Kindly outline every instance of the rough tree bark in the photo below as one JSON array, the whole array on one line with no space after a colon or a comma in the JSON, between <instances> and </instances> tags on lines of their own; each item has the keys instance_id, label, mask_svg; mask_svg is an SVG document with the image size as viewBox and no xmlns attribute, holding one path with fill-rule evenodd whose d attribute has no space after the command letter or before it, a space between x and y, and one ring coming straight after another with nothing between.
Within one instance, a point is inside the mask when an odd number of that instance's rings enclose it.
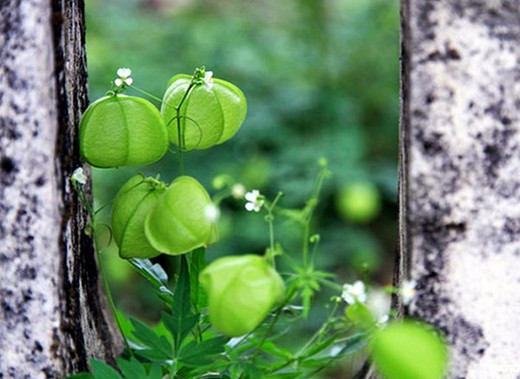
<instances>
[{"instance_id":1,"label":"rough tree bark","mask_svg":"<svg viewBox=\"0 0 520 379\"><path fill-rule=\"evenodd\" d=\"M429 321L443 331L451 345L451 360L450 378L517 378L520 374L519 354L520 292L520 0L402 0L403 24L403 84L401 180L401 254L398 264L399 280L405 278L417 280L417 296L404 313Z\"/></svg>"},{"instance_id":2,"label":"rough tree bark","mask_svg":"<svg viewBox=\"0 0 520 379\"><path fill-rule=\"evenodd\" d=\"M88 220L68 179L75 168L80 166L76 133L79 116L87 105L83 5L83 0L1 0L0 5L0 299L0 378L56 378L86 368L89 356L112 361L122 344L114 330L111 316L106 314L105 299L100 287L93 243L83 232Z\"/></svg>"}]
</instances>

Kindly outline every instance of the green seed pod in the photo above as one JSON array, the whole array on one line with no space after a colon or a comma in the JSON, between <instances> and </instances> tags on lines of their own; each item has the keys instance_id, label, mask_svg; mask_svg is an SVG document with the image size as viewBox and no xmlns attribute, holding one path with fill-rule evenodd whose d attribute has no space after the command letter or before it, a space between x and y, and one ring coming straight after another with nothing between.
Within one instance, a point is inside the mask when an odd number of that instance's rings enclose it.
<instances>
[{"instance_id":1,"label":"green seed pod","mask_svg":"<svg viewBox=\"0 0 520 379\"><path fill-rule=\"evenodd\" d=\"M179 121L184 134L184 142L183 147L188 150L197 149L206 149L226 141L236 134L245 119L247 108L245 96L239 88L228 82L218 79L211 79L212 81L205 85L200 84L195 86L181 105ZM168 126L171 141L179 147L179 138L176 108L181 102L192 80L192 76L182 74L175 76L170 80L170 84L164 95L161 112Z\"/></svg>"},{"instance_id":2,"label":"green seed pod","mask_svg":"<svg viewBox=\"0 0 520 379\"><path fill-rule=\"evenodd\" d=\"M166 191L166 185L153 178L146 178L142 175L135 175L124 184L116 196L113 207L112 220L112 228L115 241L119 248L119 253L121 257L126 259L133 258L150 258L159 255L160 252L152 247L145 236L144 225L146 217L150 211L155 205L158 199Z\"/></svg>"},{"instance_id":3,"label":"green seed pod","mask_svg":"<svg viewBox=\"0 0 520 379\"><path fill-rule=\"evenodd\" d=\"M263 321L275 304L283 298L285 286L280 276L264 257L253 255L244 255L220 258L206 267L201 274L199 280L208 295L209 314L212 325L223 334L232 337L240 336L251 332Z\"/></svg>"},{"instance_id":4,"label":"green seed pod","mask_svg":"<svg viewBox=\"0 0 520 379\"><path fill-rule=\"evenodd\" d=\"M201 184L193 178L188 176L181 176L173 181L148 215L145 222L145 233L151 245L160 252L171 255L178 255L186 253L198 247L205 246L216 241L216 227L214 218L208 216L208 209L214 207L207 192Z\"/></svg>"},{"instance_id":5,"label":"green seed pod","mask_svg":"<svg viewBox=\"0 0 520 379\"><path fill-rule=\"evenodd\" d=\"M113 167L150 164L160 159L167 151L169 142L168 133L165 123L156 107L149 102L141 98L122 95L104 96L89 106L83 116L80 123L80 153L85 160L93 166L105 168Z\"/></svg>"}]
</instances>

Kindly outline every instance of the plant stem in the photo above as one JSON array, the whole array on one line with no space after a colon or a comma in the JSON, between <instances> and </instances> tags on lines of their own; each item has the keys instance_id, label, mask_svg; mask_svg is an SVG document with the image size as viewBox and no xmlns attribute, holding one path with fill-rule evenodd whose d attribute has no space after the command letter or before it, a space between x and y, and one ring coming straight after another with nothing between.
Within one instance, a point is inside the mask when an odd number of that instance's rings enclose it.
<instances>
[{"instance_id":1,"label":"plant stem","mask_svg":"<svg viewBox=\"0 0 520 379\"><path fill-rule=\"evenodd\" d=\"M129 87L159 102L162 104L168 104L163 101L163 100L156 96L146 91L134 86L130 85Z\"/></svg>"},{"instance_id":2,"label":"plant stem","mask_svg":"<svg viewBox=\"0 0 520 379\"><path fill-rule=\"evenodd\" d=\"M260 352L263 345L274 327L275 324L281 314L282 311L286 304L286 302L283 303L277 310L267 329L264 333L259 343L256 347L256 349L251 358L253 360L258 354Z\"/></svg>"},{"instance_id":3,"label":"plant stem","mask_svg":"<svg viewBox=\"0 0 520 379\"><path fill-rule=\"evenodd\" d=\"M318 174L315 186L312 195L309 199L304 210L305 211L304 222L302 245L302 258L304 267L308 267L309 245L310 230L310 226L313 214L318 202L319 195L325 178L328 174L328 171L326 167L322 167L322 168ZM311 265L314 265L315 254L313 254Z\"/></svg>"},{"instance_id":4,"label":"plant stem","mask_svg":"<svg viewBox=\"0 0 520 379\"><path fill-rule=\"evenodd\" d=\"M266 206L266 208L268 212L266 219L268 223L269 227L270 245L270 256L272 265L275 269L276 265L274 255L275 248L274 231L274 216L273 211L277 203L283 194L280 190L270 206Z\"/></svg>"},{"instance_id":5,"label":"plant stem","mask_svg":"<svg viewBox=\"0 0 520 379\"><path fill-rule=\"evenodd\" d=\"M316 331L306 343L298 352L296 355L297 360L313 342L325 332L328 327L338 308L339 303L334 301L334 305L326 321L325 322L318 331Z\"/></svg>"},{"instance_id":6,"label":"plant stem","mask_svg":"<svg viewBox=\"0 0 520 379\"><path fill-rule=\"evenodd\" d=\"M184 159L183 155L185 148L185 142L184 129L181 124L181 107L196 84L192 81L189 85L186 91L180 101L178 105L175 107L177 124L178 144L179 161L179 165L180 175L184 175Z\"/></svg>"},{"instance_id":7,"label":"plant stem","mask_svg":"<svg viewBox=\"0 0 520 379\"><path fill-rule=\"evenodd\" d=\"M117 315L117 309L115 303L113 299L108 280L101 257L101 252L98 252L98 264L103 285L106 296L112 313L118 329L123 339L125 346L131 355L133 356L133 352L130 348L128 341L125 335L121 324L119 319ZM94 219L96 213L90 203L82 187L75 184L73 186L77 193L79 198L93 222L92 231L93 229L93 236L95 236L95 226Z\"/></svg>"},{"instance_id":8,"label":"plant stem","mask_svg":"<svg viewBox=\"0 0 520 379\"><path fill-rule=\"evenodd\" d=\"M125 335L121 324L117 314L117 309L115 303L113 299L108 280L101 257L101 252L99 252L98 255L99 258L98 261L99 268L105 292L109 305L114 317L116 324L121 335L124 341L126 348L132 356L134 355L131 349L127 339Z\"/></svg>"}]
</instances>

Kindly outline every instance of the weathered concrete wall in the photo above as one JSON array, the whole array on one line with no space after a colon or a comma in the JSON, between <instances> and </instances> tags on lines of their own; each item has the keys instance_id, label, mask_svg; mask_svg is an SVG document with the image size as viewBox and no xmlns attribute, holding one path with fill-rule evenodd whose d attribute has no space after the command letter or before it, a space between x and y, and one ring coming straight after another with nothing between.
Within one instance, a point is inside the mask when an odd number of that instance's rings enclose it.
<instances>
[{"instance_id":1,"label":"weathered concrete wall","mask_svg":"<svg viewBox=\"0 0 520 379\"><path fill-rule=\"evenodd\" d=\"M0 8L0 378L58 378L73 371L86 368L89 355L109 360L120 346L111 326L104 314L92 241L83 232L87 219L67 178L79 164L76 131L79 115L86 105L86 78L84 52L83 2L79 0L1 0Z\"/></svg>"},{"instance_id":2,"label":"weathered concrete wall","mask_svg":"<svg viewBox=\"0 0 520 379\"><path fill-rule=\"evenodd\" d=\"M452 346L452 360L450 378L517 378L520 374L520 202L520 1L496 0L403 0L403 86L401 196L402 217L401 239L402 257L398 266L402 277L418 280L418 295L405 312L431 322L444 332Z\"/></svg>"}]
</instances>

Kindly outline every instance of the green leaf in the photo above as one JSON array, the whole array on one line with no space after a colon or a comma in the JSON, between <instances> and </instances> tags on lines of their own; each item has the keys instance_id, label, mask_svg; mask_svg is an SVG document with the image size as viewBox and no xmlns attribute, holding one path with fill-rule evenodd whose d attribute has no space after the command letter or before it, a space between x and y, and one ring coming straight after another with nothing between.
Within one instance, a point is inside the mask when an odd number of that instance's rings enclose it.
<instances>
[{"instance_id":1,"label":"green leaf","mask_svg":"<svg viewBox=\"0 0 520 379\"><path fill-rule=\"evenodd\" d=\"M150 350L141 350L136 352L139 354L153 360L167 360L172 358L172 347L169 341L163 336L158 336L151 328L139 321L131 318L130 320L134 328L133 335Z\"/></svg>"},{"instance_id":2,"label":"green leaf","mask_svg":"<svg viewBox=\"0 0 520 379\"><path fill-rule=\"evenodd\" d=\"M447 367L447 349L444 341L435 331L425 324L409 321L393 323L375 333L371 346L371 356L374 363L379 372L389 379L438 379L443 378Z\"/></svg>"},{"instance_id":3,"label":"green leaf","mask_svg":"<svg viewBox=\"0 0 520 379\"><path fill-rule=\"evenodd\" d=\"M128 260L130 264L156 287L165 286L168 284L168 277L166 273L158 263L154 264L148 259L133 258Z\"/></svg>"},{"instance_id":4,"label":"green leaf","mask_svg":"<svg viewBox=\"0 0 520 379\"><path fill-rule=\"evenodd\" d=\"M135 357L131 357L130 361L119 358L117 361L118 366L125 378L130 379L149 379L145 369L141 364Z\"/></svg>"},{"instance_id":5,"label":"green leaf","mask_svg":"<svg viewBox=\"0 0 520 379\"><path fill-rule=\"evenodd\" d=\"M368 329L374 326L375 322L374 318L372 314L368 308L363 304L359 302L355 302L354 304L348 306L345 310L347 317L356 324L362 328Z\"/></svg>"},{"instance_id":6,"label":"green leaf","mask_svg":"<svg viewBox=\"0 0 520 379\"><path fill-rule=\"evenodd\" d=\"M120 375L114 368L107 364L99 360L91 359L90 364L94 373L94 378L105 379L123 379Z\"/></svg>"},{"instance_id":7,"label":"green leaf","mask_svg":"<svg viewBox=\"0 0 520 379\"><path fill-rule=\"evenodd\" d=\"M206 365L212 362L209 358L212 356L223 353L225 349L225 345L230 338L219 336L197 343L196 341L192 341L183 347L179 353L179 361L187 366L193 366Z\"/></svg>"},{"instance_id":8,"label":"green leaf","mask_svg":"<svg viewBox=\"0 0 520 379\"><path fill-rule=\"evenodd\" d=\"M201 247L193 251L192 256L191 254L190 271L191 301L196 312L198 312L202 307L206 306L206 294L204 290L199 283L199 277L200 273L206 265L205 248Z\"/></svg>"},{"instance_id":9,"label":"green leaf","mask_svg":"<svg viewBox=\"0 0 520 379\"><path fill-rule=\"evenodd\" d=\"M256 364L249 362L241 362L236 364L231 367L232 378L264 379L265 377L262 371L258 368Z\"/></svg>"},{"instance_id":10,"label":"green leaf","mask_svg":"<svg viewBox=\"0 0 520 379\"><path fill-rule=\"evenodd\" d=\"M179 325L176 318L168 313L162 312L161 317L163 322L167 329L171 332L174 337L174 342L177 335L179 338L179 346L189 334L191 330L195 327L199 318L199 314L191 314L181 318L183 319Z\"/></svg>"},{"instance_id":11,"label":"green leaf","mask_svg":"<svg viewBox=\"0 0 520 379\"><path fill-rule=\"evenodd\" d=\"M154 264L148 259L133 258L128 260L128 261L132 266L135 269L153 285L154 289L158 294L159 296L166 304L171 305L173 301L173 293L169 290L168 285L168 277L166 273L163 269L158 263Z\"/></svg>"},{"instance_id":12,"label":"green leaf","mask_svg":"<svg viewBox=\"0 0 520 379\"><path fill-rule=\"evenodd\" d=\"M313 359L306 359L300 362L300 367L309 368L320 368L325 366L329 366L336 359L338 358L334 357L331 357L327 356L325 357Z\"/></svg>"},{"instance_id":13,"label":"green leaf","mask_svg":"<svg viewBox=\"0 0 520 379\"><path fill-rule=\"evenodd\" d=\"M139 355L141 357L154 362L161 362L163 363L168 360L172 358L170 357L166 358L164 352L152 349L144 349L140 350L135 350L135 354Z\"/></svg>"},{"instance_id":14,"label":"green leaf","mask_svg":"<svg viewBox=\"0 0 520 379\"><path fill-rule=\"evenodd\" d=\"M173 334L175 351L177 355L184 339L195 325L198 318L198 316L193 314L191 308L190 274L189 273L186 255L182 255L180 262L180 270L174 293L174 297L172 307L172 316L170 317L163 318L165 324Z\"/></svg>"},{"instance_id":15,"label":"green leaf","mask_svg":"<svg viewBox=\"0 0 520 379\"><path fill-rule=\"evenodd\" d=\"M346 356L351 354L357 352L365 347L368 343L368 333L359 333L351 336L346 339L342 345L343 346L341 350L336 356Z\"/></svg>"},{"instance_id":16,"label":"green leaf","mask_svg":"<svg viewBox=\"0 0 520 379\"><path fill-rule=\"evenodd\" d=\"M291 370L286 372L271 374L264 377L266 379L285 379L302 378L304 374L300 371L295 370Z\"/></svg>"},{"instance_id":17,"label":"green leaf","mask_svg":"<svg viewBox=\"0 0 520 379\"><path fill-rule=\"evenodd\" d=\"M150 370L148 375L148 379L162 379L163 377L162 370L160 366L155 364L150 367Z\"/></svg>"},{"instance_id":18,"label":"green leaf","mask_svg":"<svg viewBox=\"0 0 520 379\"><path fill-rule=\"evenodd\" d=\"M65 379L95 379L94 376L88 373L79 373L77 374L71 375L66 377Z\"/></svg>"},{"instance_id":19,"label":"green leaf","mask_svg":"<svg viewBox=\"0 0 520 379\"><path fill-rule=\"evenodd\" d=\"M286 360L289 360L293 358L293 355L291 351L285 348L279 346L274 343L275 342L269 341L265 341L262 345L261 350L273 356L282 358ZM253 341L256 341L257 345L260 341L260 340L255 338Z\"/></svg>"},{"instance_id":20,"label":"green leaf","mask_svg":"<svg viewBox=\"0 0 520 379\"><path fill-rule=\"evenodd\" d=\"M301 356L301 358L305 358L310 357L321 352L330 346L336 341L337 337L338 336L334 335L322 342L314 345L310 347L310 348L306 353Z\"/></svg>"},{"instance_id":21,"label":"green leaf","mask_svg":"<svg viewBox=\"0 0 520 379\"><path fill-rule=\"evenodd\" d=\"M306 287L301 290L302 305L303 307L302 317L305 319L307 318L310 311L312 298L314 293L314 292L310 287Z\"/></svg>"}]
</instances>

